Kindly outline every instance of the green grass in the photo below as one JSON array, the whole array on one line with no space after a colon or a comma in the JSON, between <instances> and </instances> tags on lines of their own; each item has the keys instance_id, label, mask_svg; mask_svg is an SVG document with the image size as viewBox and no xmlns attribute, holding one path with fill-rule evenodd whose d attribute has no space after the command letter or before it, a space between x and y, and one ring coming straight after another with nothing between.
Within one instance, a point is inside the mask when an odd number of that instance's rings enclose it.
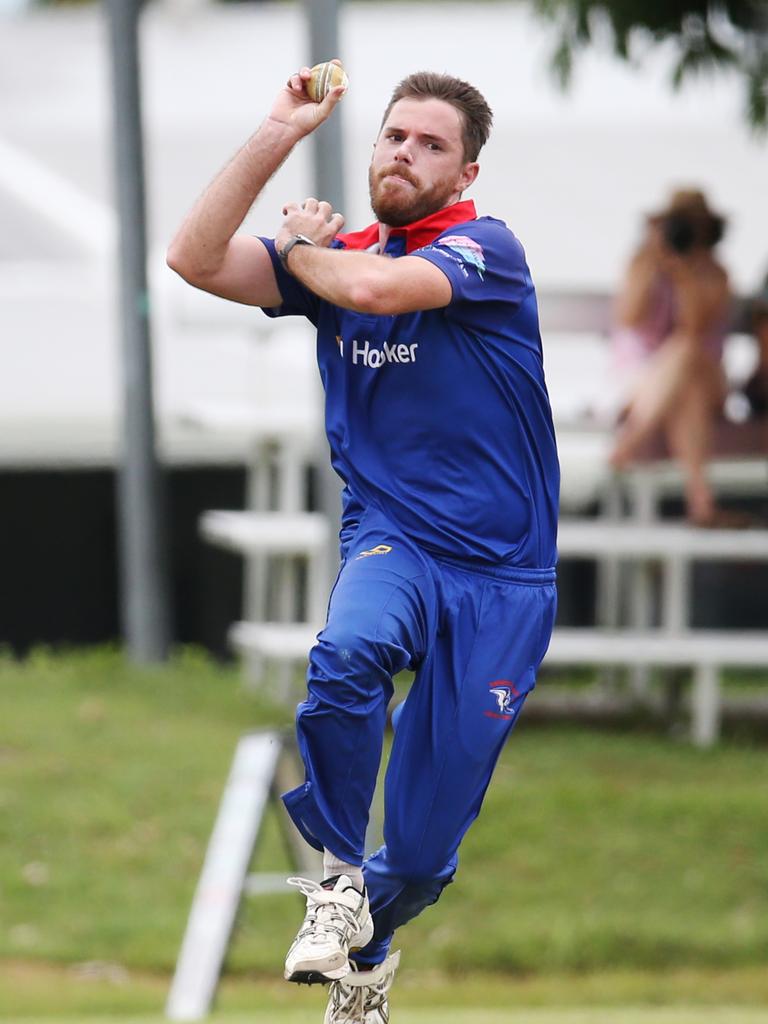
<instances>
[{"instance_id":1,"label":"green grass","mask_svg":"<svg viewBox=\"0 0 768 1024\"><path fill-rule=\"evenodd\" d=\"M87 960L117 960L133 967L168 970L173 964L189 902L237 737L251 727L278 719L278 713L243 693L234 671L225 671L192 652L183 653L168 670L138 671L127 666L118 652L99 651L56 658L41 652L22 665L6 660L0 664L0 768L0 871L4 904L0 934L0 958L11 956L65 963Z\"/></svg>"},{"instance_id":2,"label":"green grass","mask_svg":"<svg viewBox=\"0 0 768 1024\"><path fill-rule=\"evenodd\" d=\"M482 814L464 844L459 875L436 908L403 930L402 1006L396 1024L427 1024L439 1020L518 1021L509 1007L540 1007L531 1024L576 1024L569 1007L669 1005L709 1007L697 1020L747 1024L749 1006L768 1006L768 832L765 749L758 740L724 743L708 752L651 733L536 726L523 720L501 761ZM127 666L117 650L54 655L39 652L23 663L0 658L0 1020L86 1015L91 1024L112 1014L157 1014L164 1000L206 844L237 738L250 728L288 723L289 714L244 691L235 672L192 652L182 652L168 668L142 672ZM318 995L272 984L301 913L300 899L289 894L251 900L243 907L228 961L220 1008L222 1021L276 1019L289 1023L317 1019ZM287 867L273 816L257 851L257 866L276 871ZM686 1021L693 1017L633 1017L625 1009L611 1021ZM717 1006L742 1006L746 1016L718 1017ZM546 1006L562 1006L563 1016L542 1017Z\"/></svg>"},{"instance_id":3,"label":"green grass","mask_svg":"<svg viewBox=\"0 0 768 1024\"><path fill-rule=\"evenodd\" d=\"M525 730L524 726L509 747L485 806L483 831L468 840L464 876L473 875L472 884L447 895L452 917L438 928L436 939L445 963L457 967L467 962L460 931L469 924L475 934L469 954L470 966L496 966L504 970L591 969L620 965L654 968L689 965L732 966L763 963L768 935L768 850L764 750L726 747L710 753L644 736ZM495 922L491 930L481 927L488 918Z\"/></svg>"},{"instance_id":4,"label":"green grass","mask_svg":"<svg viewBox=\"0 0 768 1024\"><path fill-rule=\"evenodd\" d=\"M768 988L763 969L718 971L673 971L664 974L630 971L509 978L492 975L461 977L405 970L401 970L392 998L398 1012L392 1024L416 1024L437 1019L452 1021L500 1021L563 1024L587 1019L603 1022L643 1021L652 1024L662 1021L701 1021L713 1024L757 1021L768 1004ZM168 985L165 978L133 972L118 975L104 968L88 970L8 962L0 966L0 1020L32 1024L44 1021L127 1024L129 1020L158 1024ZM316 1024L322 1016L326 993L318 988L309 990L269 979L251 979L229 976L222 981L212 1024L278 1021L294 1024Z\"/></svg>"},{"instance_id":5,"label":"green grass","mask_svg":"<svg viewBox=\"0 0 768 1024\"><path fill-rule=\"evenodd\" d=\"M492 1010L474 1008L470 1011L453 1009L429 1010L394 1009L397 1024L765 1024L765 1010L760 1008L736 1009L731 1007L711 1008L703 1011L699 1008L664 1008L627 1007L608 1010L592 1008L545 1010L528 1009ZM323 1004L319 1003L313 1009L300 1011L280 1010L277 1018L273 1009L230 1015L215 1015L212 1020L221 1024L274 1024L276 1018L282 1024L319 1024L323 1013ZM167 1018L161 1015L135 1017L96 1016L88 1019L88 1024L145 1024L167 1024ZM26 1024L55 1024L61 1019L57 1017L40 1018L24 1018Z\"/></svg>"}]
</instances>

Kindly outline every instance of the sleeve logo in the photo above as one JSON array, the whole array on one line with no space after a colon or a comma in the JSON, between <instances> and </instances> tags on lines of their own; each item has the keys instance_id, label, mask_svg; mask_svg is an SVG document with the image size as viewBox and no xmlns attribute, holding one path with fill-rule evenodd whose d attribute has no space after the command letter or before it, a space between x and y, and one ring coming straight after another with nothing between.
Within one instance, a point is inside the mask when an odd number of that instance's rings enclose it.
<instances>
[{"instance_id":1,"label":"sleeve logo","mask_svg":"<svg viewBox=\"0 0 768 1024\"><path fill-rule=\"evenodd\" d=\"M467 236L456 235L458 236L443 236L436 241L435 246L444 247L458 254L465 264L473 265L482 281L486 266L484 252L481 246L473 239Z\"/></svg>"}]
</instances>

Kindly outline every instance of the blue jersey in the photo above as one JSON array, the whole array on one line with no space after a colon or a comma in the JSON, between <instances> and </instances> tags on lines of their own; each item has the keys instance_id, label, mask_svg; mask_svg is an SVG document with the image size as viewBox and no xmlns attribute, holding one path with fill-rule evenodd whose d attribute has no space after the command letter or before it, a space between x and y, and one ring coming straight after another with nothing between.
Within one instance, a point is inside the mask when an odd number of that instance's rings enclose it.
<instances>
[{"instance_id":1,"label":"blue jersey","mask_svg":"<svg viewBox=\"0 0 768 1024\"><path fill-rule=\"evenodd\" d=\"M407 254L431 261L445 273L452 286L452 300L447 307L392 316L364 314L337 307L317 297L282 267L272 240L263 239L270 253L283 303L267 315L304 315L316 326L318 362L326 394L326 426L333 466L345 483L343 527L355 527L364 508L377 507L419 545L437 557L474 565L491 564L537 569L555 566L559 471L551 412L544 376L536 297L522 247L503 222L489 217L476 218L474 204L465 200L390 234L384 254L395 258ZM336 237L335 247L372 249L378 241L378 224L364 231Z\"/></svg>"}]
</instances>

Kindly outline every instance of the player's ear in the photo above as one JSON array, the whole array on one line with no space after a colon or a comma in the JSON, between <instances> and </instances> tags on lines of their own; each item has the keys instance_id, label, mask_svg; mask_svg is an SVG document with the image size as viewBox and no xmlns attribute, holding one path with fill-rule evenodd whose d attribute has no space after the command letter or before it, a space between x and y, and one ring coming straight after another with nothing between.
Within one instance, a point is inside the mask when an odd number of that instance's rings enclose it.
<instances>
[{"instance_id":1,"label":"player's ear","mask_svg":"<svg viewBox=\"0 0 768 1024\"><path fill-rule=\"evenodd\" d=\"M479 164L476 162L470 162L463 165L458 181L459 191L463 192L467 188L476 181L479 171Z\"/></svg>"}]
</instances>

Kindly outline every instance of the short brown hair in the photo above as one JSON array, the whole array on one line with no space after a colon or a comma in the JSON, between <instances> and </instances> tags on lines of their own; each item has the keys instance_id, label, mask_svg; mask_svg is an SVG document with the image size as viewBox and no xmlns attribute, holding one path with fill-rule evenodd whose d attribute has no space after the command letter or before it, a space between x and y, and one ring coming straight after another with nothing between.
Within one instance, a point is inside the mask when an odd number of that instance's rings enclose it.
<instances>
[{"instance_id":1,"label":"short brown hair","mask_svg":"<svg viewBox=\"0 0 768 1024\"><path fill-rule=\"evenodd\" d=\"M426 71L420 71L409 75L396 86L382 119L384 125L395 103L404 98L426 99L433 98L446 101L458 110L462 119L464 156L467 161L475 161L488 138L492 123L493 114L482 94L471 84L449 75Z\"/></svg>"}]
</instances>

